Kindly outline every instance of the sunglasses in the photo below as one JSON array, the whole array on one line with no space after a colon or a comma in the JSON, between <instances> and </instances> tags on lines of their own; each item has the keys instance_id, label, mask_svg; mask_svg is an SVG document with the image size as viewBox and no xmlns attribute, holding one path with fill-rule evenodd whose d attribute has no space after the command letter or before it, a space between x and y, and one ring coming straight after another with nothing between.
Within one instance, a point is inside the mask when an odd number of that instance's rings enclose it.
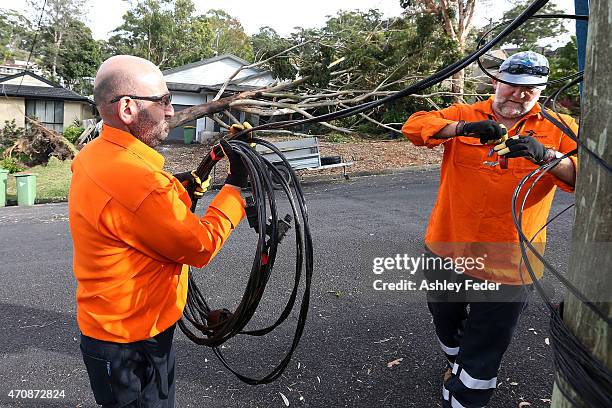
<instances>
[{"instance_id":1,"label":"sunglasses","mask_svg":"<svg viewBox=\"0 0 612 408\"><path fill-rule=\"evenodd\" d=\"M525 74L539 76L547 76L549 73L549 67L543 66L539 66L531 67L520 64L511 64L507 67L499 72L507 72L510 74Z\"/></svg>"},{"instance_id":2,"label":"sunglasses","mask_svg":"<svg viewBox=\"0 0 612 408\"><path fill-rule=\"evenodd\" d=\"M161 103L165 108L171 104L172 97L171 93L168 93L160 96L147 96L125 95L119 95L112 99L109 103L114 103L125 97L136 100L144 100Z\"/></svg>"}]
</instances>

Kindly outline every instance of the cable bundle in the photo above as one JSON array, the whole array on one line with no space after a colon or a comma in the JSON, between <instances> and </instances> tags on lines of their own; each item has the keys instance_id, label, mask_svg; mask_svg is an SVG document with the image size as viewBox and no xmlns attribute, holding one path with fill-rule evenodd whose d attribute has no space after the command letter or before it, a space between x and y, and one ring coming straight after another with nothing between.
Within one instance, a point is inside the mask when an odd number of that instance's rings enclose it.
<instances>
[{"instance_id":1,"label":"cable bundle","mask_svg":"<svg viewBox=\"0 0 612 408\"><path fill-rule=\"evenodd\" d=\"M212 312L191 273L186 307L179 326L189 339L198 344L212 347L214 352L223 364L227 368L241 380L252 385L269 383L281 375L288 364L299 342L305 325L309 304L313 264L312 240L308 223L308 215L301 185L290 165L280 151L271 143L261 139L251 138L249 144L239 140L229 141L231 147L240 156L248 171L249 175L251 196L247 198L246 211L250 226L254 228L258 235L257 247L250 274L242 299L233 313L225 309ZM286 355L273 371L260 379L254 379L239 373L231 367L218 347L237 334L256 336L262 336L274 330L289 316L295 304L304 269L304 288L295 332L291 346ZM280 242L291 227L290 222L294 223L296 249L294 286L283 310L278 318L271 326L260 329L245 331L244 329L254 315L261 300L272 272ZM269 148L281 158L290 175L290 181L285 180L276 166L264 158L251 147L253 143ZM274 183L280 186L291 207L292 215L287 215L283 218L279 218ZM209 173L197 173L205 179L222 155L221 149L217 147L204 160L201 168Z\"/></svg>"}]
</instances>

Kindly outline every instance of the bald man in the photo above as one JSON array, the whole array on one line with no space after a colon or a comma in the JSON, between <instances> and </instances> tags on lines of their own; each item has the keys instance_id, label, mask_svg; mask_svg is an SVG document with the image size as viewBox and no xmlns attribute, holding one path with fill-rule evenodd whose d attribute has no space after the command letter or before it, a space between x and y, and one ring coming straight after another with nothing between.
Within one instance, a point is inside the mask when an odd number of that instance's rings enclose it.
<instances>
[{"instance_id":1,"label":"bald man","mask_svg":"<svg viewBox=\"0 0 612 408\"><path fill-rule=\"evenodd\" d=\"M247 171L239 157L224 145L231 171L225 183L201 219L190 211L191 201L182 183L163 169L164 158L152 148L168 136L168 121L174 114L170 95L160 70L149 61L133 56L120 55L110 58L101 65L95 78L94 99L104 123L100 136L82 149L71 164L73 174L69 195L69 217L74 249L73 267L77 285L77 319L81 334L81 350L96 403L105 407L174 407L175 354L172 342L176 322L180 319L186 303L188 280L188 265L203 267L213 258L244 215L244 205L239 188L247 183Z\"/></svg>"}]
</instances>

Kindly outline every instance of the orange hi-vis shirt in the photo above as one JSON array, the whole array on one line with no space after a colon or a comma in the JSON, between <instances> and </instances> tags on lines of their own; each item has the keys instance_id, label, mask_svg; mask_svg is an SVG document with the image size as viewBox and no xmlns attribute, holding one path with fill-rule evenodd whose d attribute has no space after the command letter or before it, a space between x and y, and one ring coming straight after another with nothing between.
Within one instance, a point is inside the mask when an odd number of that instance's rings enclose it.
<instances>
[{"instance_id":1,"label":"orange hi-vis shirt","mask_svg":"<svg viewBox=\"0 0 612 408\"><path fill-rule=\"evenodd\" d=\"M68 200L70 226L74 248L74 274L77 281L77 318L81 333L96 339L121 343L139 341L159 334L179 320L185 307L188 285L188 265L202 267L212 259L244 215L244 205L239 190L224 186L211 203L205 215L201 219L190 211L191 201L185 189L177 179L163 170L164 158L154 150L126 132L104 125L100 136L82 149L71 164L73 173Z\"/></svg>"},{"instance_id":2,"label":"orange hi-vis shirt","mask_svg":"<svg viewBox=\"0 0 612 408\"><path fill-rule=\"evenodd\" d=\"M508 158L508 169L501 169L499 165L491 167L484 162L496 162L497 155L488 156L491 145L484 146L475 138L461 136L445 139L433 138L439 131L449 124L462 120L469 122L491 119L495 120L491 99L470 105L460 103L438 111L414 113L401 128L403 133L414 145L432 148L443 143L444 151L438 195L428 224L425 240L426 247L437 256L454 258L463 263L470 257L470 265L465 265L465 274L481 279L506 284L519 284L532 282L524 266L519 272L521 256L518 240L518 234L513 223L511 206L513 193L520 180L538 166L524 158ZM574 188L548 173L534 186L525 205L522 222L525 235L531 239L546 223L556 187L572 193ZM537 103L521 120L508 131L509 136L530 134L547 147L563 153L576 149L576 143L542 116L540 107ZM546 238L545 229L534 238L534 244L543 254ZM543 265L533 256L529 256L538 278L542 275ZM577 134L578 126L571 116L561 115L567 123ZM472 265L475 258L480 258L481 264ZM576 156L570 156L572 161L577 169ZM519 196L520 205L524 195Z\"/></svg>"}]
</instances>

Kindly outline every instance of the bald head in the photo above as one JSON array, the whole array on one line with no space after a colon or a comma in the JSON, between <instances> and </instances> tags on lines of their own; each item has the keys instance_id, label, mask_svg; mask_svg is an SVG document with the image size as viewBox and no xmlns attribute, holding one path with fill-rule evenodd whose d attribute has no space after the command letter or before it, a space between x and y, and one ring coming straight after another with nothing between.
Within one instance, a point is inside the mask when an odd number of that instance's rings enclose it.
<instances>
[{"instance_id":1,"label":"bald head","mask_svg":"<svg viewBox=\"0 0 612 408\"><path fill-rule=\"evenodd\" d=\"M97 72L94 84L94 99L100 113L104 117L104 113L109 113L108 104L115 96L132 94L133 95L149 94L150 91L156 92L159 90L150 88L159 87L159 83L163 81L163 75L157 66L145 59L139 57L128 55L117 55L110 58L103 62Z\"/></svg>"},{"instance_id":2,"label":"bald head","mask_svg":"<svg viewBox=\"0 0 612 408\"><path fill-rule=\"evenodd\" d=\"M117 97L130 95L149 98L165 95L168 91L163 74L156 65L146 59L129 55L116 55L103 62L97 72L94 83L94 99L99 112L104 122L110 126L127 131L149 145L154 145L167 135L168 126L167 121L173 114L172 106L163 106L159 102L143 100L136 98L124 98L114 103L110 102Z\"/></svg>"}]
</instances>

